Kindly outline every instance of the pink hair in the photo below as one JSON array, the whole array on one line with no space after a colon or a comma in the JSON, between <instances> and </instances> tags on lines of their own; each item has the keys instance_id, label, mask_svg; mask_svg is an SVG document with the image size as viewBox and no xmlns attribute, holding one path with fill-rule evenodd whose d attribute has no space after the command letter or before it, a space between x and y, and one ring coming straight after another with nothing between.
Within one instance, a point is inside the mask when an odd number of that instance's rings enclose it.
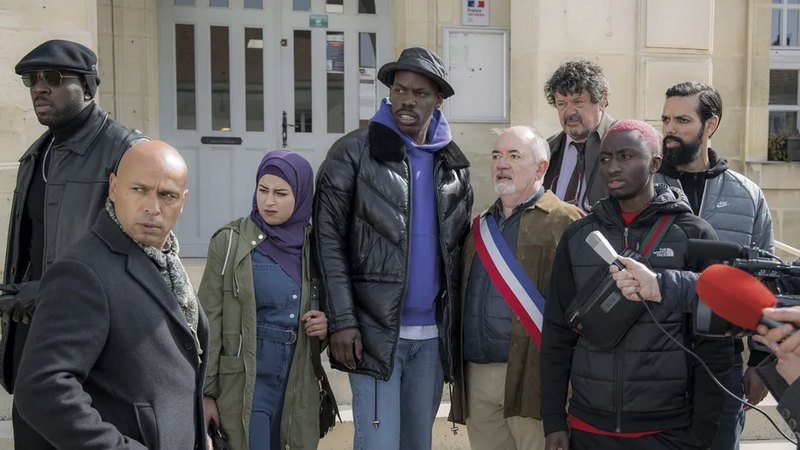
<instances>
[{"instance_id":1,"label":"pink hair","mask_svg":"<svg viewBox=\"0 0 800 450\"><path fill-rule=\"evenodd\" d=\"M639 140L651 151L653 155L661 155L662 139L661 134L651 125L642 121L630 119L624 119L616 122L608 129L606 135L615 132L635 131L639 133Z\"/></svg>"}]
</instances>

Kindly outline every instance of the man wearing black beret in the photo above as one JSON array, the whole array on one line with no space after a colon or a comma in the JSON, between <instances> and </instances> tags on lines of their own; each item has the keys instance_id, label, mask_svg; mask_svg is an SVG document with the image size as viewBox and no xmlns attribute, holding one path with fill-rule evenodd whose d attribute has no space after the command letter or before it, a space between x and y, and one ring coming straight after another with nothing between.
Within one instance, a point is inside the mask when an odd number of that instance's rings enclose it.
<instances>
[{"instance_id":1,"label":"man wearing black beret","mask_svg":"<svg viewBox=\"0 0 800 450\"><path fill-rule=\"evenodd\" d=\"M29 88L35 113L40 123L48 128L42 136L30 146L20 159L10 219L4 278L4 292L17 292L16 300L3 308L2 344L0 348L0 382L9 393L13 393L15 376L27 335L29 322L34 310L35 295L38 282L48 267L88 231L106 201L109 176L126 149L148 138L115 122L94 101L99 80L96 53L81 44L63 40L50 40L38 46L19 61L15 68L25 87ZM14 407L12 411L15 448L32 450L53 448L21 419Z\"/></svg>"},{"instance_id":2,"label":"man wearing black beret","mask_svg":"<svg viewBox=\"0 0 800 450\"><path fill-rule=\"evenodd\" d=\"M315 255L322 277L321 302L329 320L332 367L348 372L352 392L356 449L430 450L432 427L442 394L444 379L452 380L455 362L461 357L454 354L458 315L454 305L459 285L461 243L468 231L473 198L470 184L467 158L453 141L449 126L440 109L443 99L454 94L439 56L423 48L405 48L397 61L383 65L376 77L391 89L367 127L349 133L334 143L318 172L314 209Z\"/></svg>"}]
</instances>

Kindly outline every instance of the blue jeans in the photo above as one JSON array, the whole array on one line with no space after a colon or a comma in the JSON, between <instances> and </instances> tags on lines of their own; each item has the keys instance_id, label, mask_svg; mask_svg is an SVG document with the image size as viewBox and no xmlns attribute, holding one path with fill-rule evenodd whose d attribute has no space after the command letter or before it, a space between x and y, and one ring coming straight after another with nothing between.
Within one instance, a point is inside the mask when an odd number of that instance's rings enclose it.
<instances>
[{"instance_id":1,"label":"blue jeans","mask_svg":"<svg viewBox=\"0 0 800 450\"><path fill-rule=\"evenodd\" d=\"M432 428L441 399L444 377L439 351L439 339L413 340L399 339L394 359L393 373L386 383L368 375L350 374L349 378L353 397L353 408L355 433L354 440L354 450L398 450L403 449L430 450L432 441Z\"/></svg>"},{"instance_id":2,"label":"blue jeans","mask_svg":"<svg viewBox=\"0 0 800 450\"><path fill-rule=\"evenodd\" d=\"M294 331L271 326L259 322L257 326L256 375L249 428L249 449L254 450L281 450L280 434L281 422L281 416L289 372L295 347L296 335Z\"/></svg>"},{"instance_id":3,"label":"blue jeans","mask_svg":"<svg viewBox=\"0 0 800 450\"><path fill-rule=\"evenodd\" d=\"M726 394L726 400L721 411L717 433L714 441L711 450L739 450L739 438L744 426L745 418L745 414L740 403ZM743 396L743 367L741 353L735 356L735 361L731 370L731 374L728 384L727 382L725 387L740 398Z\"/></svg>"}]
</instances>

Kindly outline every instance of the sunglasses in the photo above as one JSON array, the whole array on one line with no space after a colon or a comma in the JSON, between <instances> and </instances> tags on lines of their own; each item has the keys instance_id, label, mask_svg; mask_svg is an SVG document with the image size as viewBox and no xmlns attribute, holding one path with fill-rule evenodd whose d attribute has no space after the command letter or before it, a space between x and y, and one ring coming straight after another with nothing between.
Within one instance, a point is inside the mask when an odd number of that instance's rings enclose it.
<instances>
[{"instance_id":1,"label":"sunglasses","mask_svg":"<svg viewBox=\"0 0 800 450\"><path fill-rule=\"evenodd\" d=\"M21 75L22 80L25 87L30 88L36 84L40 78L50 87L55 88L61 85L63 79L77 79L81 76L63 75L60 71L52 69L47 70L26 72Z\"/></svg>"}]
</instances>

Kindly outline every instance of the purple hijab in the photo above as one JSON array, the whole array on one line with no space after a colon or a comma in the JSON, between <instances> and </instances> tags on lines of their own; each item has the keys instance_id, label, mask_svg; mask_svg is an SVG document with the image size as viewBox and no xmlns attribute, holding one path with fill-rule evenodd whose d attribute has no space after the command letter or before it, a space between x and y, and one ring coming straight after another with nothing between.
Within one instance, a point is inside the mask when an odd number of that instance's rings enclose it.
<instances>
[{"instance_id":1,"label":"purple hijab","mask_svg":"<svg viewBox=\"0 0 800 450\"><path fill-rule=\"evenodd\" d=\"M302 285L301 257L304 240L304 229L309 222L312 210L313 184L313 171L308 161L298 154L287 150L274 150L267 153L262 160L258 168L256 180L256 189L253 196L252 209L250 216L251 220L264 232L267 237L256 249L262 254L275 260L281 267L298 285ZM258 181L266 174L271 174L283 179L290 185L295 198L295 207L293 213L285 223L275 226L268 225L260 215L257 201Z\"/></svg>"}]
</instances>

